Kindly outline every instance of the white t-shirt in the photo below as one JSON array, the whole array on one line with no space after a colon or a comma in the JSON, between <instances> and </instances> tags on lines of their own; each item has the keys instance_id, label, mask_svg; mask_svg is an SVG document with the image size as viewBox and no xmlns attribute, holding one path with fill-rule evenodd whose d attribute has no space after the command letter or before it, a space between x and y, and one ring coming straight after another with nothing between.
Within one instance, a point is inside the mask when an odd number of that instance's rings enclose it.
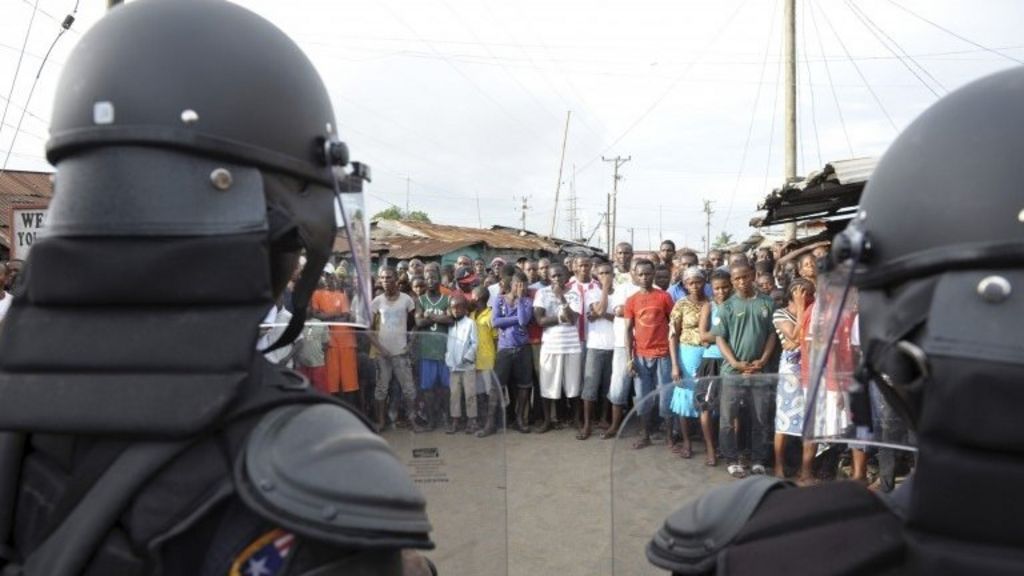
<instances>
[{"instance_id":1,"label":"white t-shirt","mask_svg":"<svg viewBox=\"0 0 1024 576\"><path fill-rule=\"evenodd\" d=\"M616 344L614 325L613 321L604 319L590 320L587 336L587 349L613 350ZM600 301L602 292L601 287L591 287L586 293L584 299L584 310L589 311L591 307ZM621 288L608 295L608 301L606 311L612 313L614 309L612 305L616 293L622 290Z\"/></svg>"},{"instance_id":2,"label":"white t-shirt","mask_svg":"<svg viewBox=\"0 0 1024 576\"><path fill-rule=\"evenodd\" d=\"M288 323L291 319L292 315L288 310L282 307L279 310L275 304L269 311L263 322L264 325L272 325L267 328L261 329L262 334L257 343L257 349L262 350L267 348L276 342L284 332ZM279 363L290 355L293 344L291 344L264 354L268 361L275 363Z\"/></svg>"},{"instance_id":3,"label":"white t-shirt","mask_svg":"<svg viewBox=\"0 0 1024 576\"><path fill-rule=\"evenodd\" d=\"M547 353L560 354L581 352L580 342L577 328L575 324L559 324L544 328L542 338L542 351ZM534 307L544 309L546 316L557 316L561 303L555 295L551 287L547 287L538 291L534 300ZM566 291L565 297L570 309L577 313L581 313L582 307L581 300L576 292Z\"/></svg>"},{"instance_id":4,"label":"white t-shirt","mask_svg":"<svg viewBox=\"0 0 1024 576\"><path fill-rule=\"evenodd\" d=\"M640 291L640 287L631 282L617 287L614 293L610 295L609 300L610 310L614 313L617 308L624 307L627 299L633 295ZM626 322L625 318L616 315L613 325L615 347L626 347Z\"/></svg>"},{"instance_id":5,"label":"white t-shirt","mask_svg":"<svg viewBox=\"0 0 1024 576\"><path fill-rule=\"evenodd\" d=\"M5 291L3 293L3 297L0 301L0 321L2 321L6 315L10 307L13 298L11 294Z\"/></svg>"},{"instance_id":6,"label":"white t-shirt","mask_svg":"<svg viewBox=\"0 0 1024 576\"><path fill-rule=\"evenodd\" d=\"M406 354L408 346L408 322L409 314L415 310L415 305L411 297L404 293L399 292L396 299L392 301L384 294L375 297L371 303L371 314L379 317L378 338L382 346L392 355Z\"/></svg>"}]
</instances>

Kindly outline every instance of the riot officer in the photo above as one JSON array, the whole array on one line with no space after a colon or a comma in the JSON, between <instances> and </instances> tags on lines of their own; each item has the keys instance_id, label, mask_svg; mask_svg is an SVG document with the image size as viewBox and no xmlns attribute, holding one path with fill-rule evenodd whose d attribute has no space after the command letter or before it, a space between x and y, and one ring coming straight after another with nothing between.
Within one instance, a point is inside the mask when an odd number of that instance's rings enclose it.
<instances>
[{"instance_id":1,"label":"riot officer","mask_svg":"<svg viewBox=\"0 0 1024 576\"><path fill-rule=\"evenodd\" d=\"M363 290L352 298L356 319L367 302L368 263L360 191L366 168L348 161L347 149L339 139L328 93L310 61L285 34L257 15L223 0L141 0L117 7L85 34L66 64L57 92L47 156L58 172L46 237L39 240L26 264L0 337L5 343L0 365L0 561L4 575L136 574L400 574L411 557L405 550L432 548L424 501L401 463L361 417L338 402L313 392L298 375L268 363L255 347L260 321L282 292L303 252L308 261L293 288L294 319L277 345L285 345L300 332L306 308L338 230L344 233L354 257L350 268Z\"/></svg>"},{"instance_id":2,"label":"riot officer","mask_svg":"<svg viewBox=\"0 0 1024 576\"><path fill-rule=\"evenodd\" d=\"M836 358L830 349L835 333L858 323L861 357L848 385L840 386L852 415L850 437L873 438L868 386L877 386L886 403L916 432L917 464L912 477L884 500L853 481L796 489L780 479L753 478L712 491L671 515L646 549L650 562L679 574L1024 574L1024 500L1018 494L1024 478L1024 430L1020 416L1024 401L1024 337L1024 193L1020 191L1021 159L1024 155L1024 67L982 78L944 97L909 125L880 160L865 189L858 214L834 242L830 269L820 283L812 360L819 365L810 378L804 437L822 439L814 419L824 374L836 374L828 364Z\"/></svg>"}]
</instances>

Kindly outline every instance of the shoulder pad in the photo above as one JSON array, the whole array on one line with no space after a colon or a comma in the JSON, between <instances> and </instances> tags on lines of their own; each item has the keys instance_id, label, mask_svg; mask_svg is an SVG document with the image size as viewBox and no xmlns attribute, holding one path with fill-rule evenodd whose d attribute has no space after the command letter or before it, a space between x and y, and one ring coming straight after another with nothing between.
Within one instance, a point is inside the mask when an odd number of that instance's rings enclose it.
<instances>
[{"instance_id":1,"label":"shoulder pad","mask_svg":"<svg viewBox=\"0 0 1024 576\"><path fill-rule=\"evenodd\" d=\"M411 480L406 468L381 437L370 430L359 417L346 408L335 404L318 404L313 406L286 406L267 413L251 433L236 465L235 478L241 499L258 514L282 527L315 540L348 548L434 548L428 534L431 527L426 515L424 497Z\"/></svg>"},{"instance_id":2,"label":"shoulder pad","mask_svg":"<svg viewBox=\"0 0 1024 576\"><path fill-rule=\"evenodd\" d=\"M753 476L744 480L717 487L672 513L646 547L647 559L654 565L678 574L706 574L713 571L720 551L727 547L746 524L767 493L773 489L791 486L790 482L767 476Z\"/></svg>"}]
</instances>

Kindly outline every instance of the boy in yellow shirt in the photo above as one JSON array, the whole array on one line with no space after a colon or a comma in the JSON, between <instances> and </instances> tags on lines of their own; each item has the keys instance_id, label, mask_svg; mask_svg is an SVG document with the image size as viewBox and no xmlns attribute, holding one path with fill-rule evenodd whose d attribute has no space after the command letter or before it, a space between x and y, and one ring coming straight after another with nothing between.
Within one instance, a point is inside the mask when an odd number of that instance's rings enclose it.
<instances>
[{"instance_id":1,"label":"boy in yellow shirt","mask_svg":"<svg viewBox=\"0 0 1024 576\"><path fill-rule=\"evenodd\" d=\"M486 287L480 286L473 290L473 310L471 316L476 324L478 339L478 346L476 358L476 381L478 394L487 394L487 403L477 402L487 406L483 428L476 433L477 437L485 437L495 433L497 426L496 419L498 408L507 405L507 399L502 398L502 390L494 370L496 355L497 332L491 324L492 310L488 304L489 293Z\"/></svg>"}]
</instances>

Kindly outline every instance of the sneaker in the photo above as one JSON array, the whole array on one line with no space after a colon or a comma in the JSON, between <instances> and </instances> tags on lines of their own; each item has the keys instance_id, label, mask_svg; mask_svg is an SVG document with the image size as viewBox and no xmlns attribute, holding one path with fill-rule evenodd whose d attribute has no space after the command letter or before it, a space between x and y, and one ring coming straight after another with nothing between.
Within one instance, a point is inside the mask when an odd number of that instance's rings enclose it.
<instances>
[{"instance_id":1,"label":"sneaker","mask_svg":"<svg viewBox=\"0 0 1024 576\"><path fill-rule=\"evenodd\" d=\"M747 474L744 468L741 465L733 463L735 464L730 464L727 468L727 473L734 478L740 479L745 478Z\"/></svg>"},{"instance_id":2,"label":"sneaker","mask_svg":"<svg viewBox=\"0 0 1024 576\"><path fill-rule=\"evenodd\" d=\"M766 475L766 470L764 466L760 464L754 464L751 468L751 474L758 475Z\"/></svg>"}]
</instances>

